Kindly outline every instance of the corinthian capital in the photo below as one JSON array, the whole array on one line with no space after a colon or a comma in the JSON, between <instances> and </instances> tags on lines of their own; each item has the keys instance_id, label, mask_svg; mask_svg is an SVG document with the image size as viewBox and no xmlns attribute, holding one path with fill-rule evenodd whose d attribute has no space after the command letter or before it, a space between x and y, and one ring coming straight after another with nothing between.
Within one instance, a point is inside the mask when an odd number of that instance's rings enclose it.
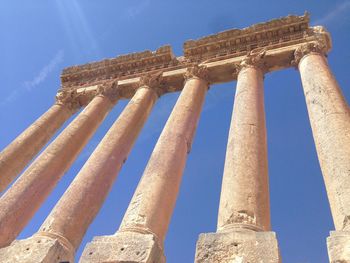
<instances>
[{"instance_id":1,"label":"corinthian capital","mask_svg":"<svg viewBox=\"0 0 350 263\"><path fill-rule=\"evenodd\" d=\"M150 74L146 74L140 77L139 87L146 87L152 89L156 92L158 96L161 96L164 92L163 83L164 85L162 73L161 71L156 73Z\"/></svg>"},{"instance_id":2,"label":"corinthian capital","mask_svg":"<svg viewBox=\"0 0 350 263\"><path fill-rule=\"evenodd\" d=\"M56 104L64 105L70 109L70 110L74 111L78 110L81 106L79 102L78 95L76 90L60 90L56 95Z\"/></svg>"},{"instance_id":3,"label":"corinthian capital","mask_svg":"<svg viewBox=\"0 0 350 263\"><path fill-rule=\"evenodd\" d=\"M96 95L102 95L108 97L113 103L117 100L119 96L118 86L118 82L117 80L113 80L111 81L107 81L102 84L98 85L96 92Z\"/></svg>"},{"instance_id":4,"label":"corinthian capital","mask_svg":"<svg viewBox=\"0 0 350 263\"><path fill-rule=\"evenodd\" d=\"M253 50L248 53L242 60L237 69L238 71L242 69L243 68L252 67L261 69L264 73L266 70L265 61L264 57L265 59L266 50L264 49L260 49L258 50Z\"/></svg>"},{"instance_id":5,"label":"corinthian capital","mask_svg":"<svg viewBox=\"0 0 350 263\"><path fill-rule=\"evenodd\" d=\"M297 67L297 66L302 58L307 55L314 53L320 54L326 56L327 49L327 45L322 41L317 41L319 42L310 42L302 45L297 48L294 53L294 59L291 64Z\"/></svg>"},{"instance_id":6,"label":"corinthian capital","mask_svg":"<svg viewBox=\"0 0 350 263\"><path fill-rule=\"evenodd\" d=\"M206 66L201 66L195 65L191 67L188 67L186 72L184 76L185 80L191 79L192 78L196 78L201 79L209 83L209 78L208 71Z\"/></svg>"}]
</instances>

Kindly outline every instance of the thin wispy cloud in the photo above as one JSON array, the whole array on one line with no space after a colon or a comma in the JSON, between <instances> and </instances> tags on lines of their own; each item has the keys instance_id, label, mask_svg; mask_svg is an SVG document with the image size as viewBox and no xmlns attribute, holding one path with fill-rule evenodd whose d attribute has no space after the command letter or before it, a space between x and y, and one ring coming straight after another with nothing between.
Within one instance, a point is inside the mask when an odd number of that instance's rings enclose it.
<instances>
[{"instance_id":1,"label":"thin wispy cloud","mask_svg":"<svg viewBox=\"0 0 350 263\"><path fill-rule=\"evenodd\" d=\"M329 25L342 18L344 18L344 15L348 16L350 14L348 14L350 10L350 1L348 0L338 5L332 10L326 14L322 17L318 19L314 22L314 25Z\"/></svg>"},{"instance_id":2,"label":"thin wispy cloud","mask_svg":"<svg viewBox=\"0 0 350 263\"><path fill-rule=\"evenodd\" d=\"M36 88L42 83L46 80L50 73L54 71L59 64L63 61L64 54L64 50L59 50L54 56L38 73L35 77L31 80L24 81L22 85L16 89L15 89L6 97L1 101L0 102L0 106L7 105L5 104L11 103L17 99L20 96L26 92L32 91L35 87Z\"/></svg>"},{"instance_id":3,"label":"thin wispy cloud","mask_svg":"<svg viewBox=\"0 0 350 263\"><path fill-rule=\"evenodd\" d=\"M138 4L130 7L126 10L125 15L124 17L128 19L133 19L140 15L149 5L150 4L150 0L141 0L143 1L139 1Z\"/></svg>"},{"instance_id":4,"label":"thin wispy cloud","mask_svg":"<svg viewBox=\"0 0 350 263\"><path fill-rule=\"evenodd\" d=\"M31 90L36 87L43 82L54 69L63 61L64 52L65 51L62 50L58 51L52 60L46 65L41 69L37 76L35 76L32 80L24 82L24 87L25 85L26 89L30 91Z\"/></svg>"},{"instance_id":5,"label":"thin wispy cloud","mask_svg":"<svg viewBox=\"0 0 350 263\"><path fill-rule=\"evenodd\" d=\"M73 54L79 54L84 55L89 54L90 56L91 53L97 57L101 56L99 45L96 38L94 36L83 9L80 4L77 0L56 0L55 3L60 16L61 21L65 31L75 52ZM86 54L82 54L83 51Z\"/></svg>"}]
</instances>

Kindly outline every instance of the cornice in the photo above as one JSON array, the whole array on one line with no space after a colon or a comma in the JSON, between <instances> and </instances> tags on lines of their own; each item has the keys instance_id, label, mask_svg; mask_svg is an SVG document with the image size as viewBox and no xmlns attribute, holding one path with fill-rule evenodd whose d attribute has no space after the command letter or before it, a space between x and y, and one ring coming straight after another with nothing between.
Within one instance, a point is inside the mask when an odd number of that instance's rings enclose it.
<instances>
[{"instance_id":1,"label":"cornice","mask_svg":"<svg viewBox=\"0 0 350 263\"><path fill-rule=\"evenodd\" d=\"M76 90L79 95L80 105L86 105L94 95L98 87L109 81L117 81L120 98L131 98L137 89L148 74L160 74L162 85L161 91L165 93L179 91L183 88L183 82L187 69L196 65L206 67L206 80L211 84L222 83L235 80L238 74L231 74L244 66L253 66L262 68L265 73L295 66L299 53L304 49L303 45L314 45L319 42L324 44L323 50L327 52L332 48L330 34L322 27L309 27L309 16L306 14L302 16L289 16L254 25L243 29L233 29L196 40L187 41L184 45L184 56L174 57L170 46L163 46L152 52L148 51L134 53L83 65L70 67L64 70L61 77L61 90ZM264 49L263 56L259 53Z\"/></svg>"},{"instance_id":2,"label":"cornice","mask_svg":"<svg viewBox=\"0 0 350 263\"><path fill-rule=\"evenodd\" d=\"M212 35L207 36L199 39L186 41L183 48L185 58L193 62L204 61L206 60L243 52L246 53L257 48L272 46L274 44L283 44L295 39L302 38L304 31L309 28L309 16L307 13L302 16L289 16L276 19L263 23L256 24L243 29L232 29Z\"/></svg>"},{"instance_id":3,"label":"cornice","mask_svg":"<svg viewBox=\"0 0 350 263\"><path fill-rule=\"evenodd\" d=\"M118 57L97 62L90 63L78 66L75 66L64 69L61 75L61 82L64 87L81 86L88 83L94 83L98 84L100 82L111 79L123 79L137 76L146 72L162 69L171 65L175 65L178 63L174 55L173 55L171 47L168 45L159 48L153 52L148 50L141 52L118 56Z\"/></svg>"}]
</instances>

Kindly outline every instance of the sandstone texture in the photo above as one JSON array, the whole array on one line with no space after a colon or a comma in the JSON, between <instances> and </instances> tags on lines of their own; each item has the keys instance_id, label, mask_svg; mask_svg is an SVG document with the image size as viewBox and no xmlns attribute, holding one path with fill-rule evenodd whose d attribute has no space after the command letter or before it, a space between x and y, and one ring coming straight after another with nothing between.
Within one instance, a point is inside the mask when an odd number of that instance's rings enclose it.
<instances>
[{"instance_id":1,"label":"sandstone texture","mask_svg":"<svg viewBox=\"0 0 350 263\"><path fill-rule=\"evenodd\" d=\"M201 234L197 243L195 263L281 263L277 241L274 232L259 232L243 229L241 230L237 230L213 233Z\"/></svg>"},{"instance_id":2,"label":"sandstone texture","mask_svg":"<svg viewBox=\"0 0 350 263\"><path fill-rule=\"evenodd\" d=\"M330 261L332 263L349 263L350 261L350 231L331 231L330 235L327 239L328 252Z\"/></svg>"},{"instance_id":3,"label":"sandstone texture","mask_svg":"<svg viewBox=\"0 0 350 263\"><path fill-rule=\"evenodd\" d=\"M61 243L57 239L46 237L37 236L22 240L14 241L11 245L5 248L0 249L0 262L3 263L74 263L74 257L72 253L68 252L67 248Z\"/></svg>"},{"instance_id":4,"label":"sandstone texture","mask_svg":"<svg viewBox=\"0 0 350 263\"><path fill-rule=\"evenodd\" d=\"M107 236L95 237L93 241L87 245L79 262L80 263L166 263L162 249L155 238L152 234L144 234L133 232L119 232L113 236Z\"/></svg>"},{"instance_id":5,"label":"sandstone texture","mask_svg":"<svg viewBox=\"0 0 350 263\"><path fill-rule=\"evenodd\" d=\"M39 208L56 184L73 162L99 126L113 105L107 97L103 96L96 96L90 103L35 160L19 178L14 184L0 199L0 247L4 247L12 242Z\"/></svg>"}]
</instances>

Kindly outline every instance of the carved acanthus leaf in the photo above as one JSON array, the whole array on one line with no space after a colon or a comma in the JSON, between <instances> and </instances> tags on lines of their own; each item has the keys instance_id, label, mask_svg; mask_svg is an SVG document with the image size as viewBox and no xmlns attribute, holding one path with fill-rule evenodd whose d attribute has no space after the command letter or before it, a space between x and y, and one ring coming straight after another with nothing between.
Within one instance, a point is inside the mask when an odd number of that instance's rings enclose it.
<instances>
[{"instance_id":1,"label":"carved acanthus leaf","mask_svg":"<svg viewBox=\"0 0 350 263\"><path fill-rule=\"evenodd\" d=\"M249 52L248 53L245 58L243 58L239 66L240 68L253 67L259 68L263 71L265 71L265 63L264 59L266 52L266 50L264 49L260 49L258 50L253 50Z\"/></svg>"},{"instance_id":2,"label":"carved acanthus leaf","mask_svg":"<svg viewBox=\"0 0 350 263\"><path fill-rule=\"evenodd\" d=\"M55 98L57 104L61 104L66 106L73 111L75 111L81 107L81 104L80 106L78 95L76 90L62 90L57 93Z\"/></svg>"},{"instance_id":3,"label":"carved acanthus leaf","mask_svg":"<svg viewBox=\"0 0 350 263\"><path fill-rule=\"evenodd\" d=\"M107 97L113 102L115 102L118 98L119 97L118 82L117 80L110 80L112 81L107 81L102 84L98 85L98 87L96 91L96 95L102 95Z\"/></svg>"},{"instance_id":4,"label":"carved acanthus leaf","mask_svg":"<svg viewBox=\"0 0 350 263\"><path fill-rule=\"evenodd\" d=\"M156 73L150 74L146 74L140 77L139 87L147 87L155 90L159 97L160 96L164 93L164 88L163 75L162 77L163 72L161 71Z\"/></svg>"},{"instance_id":5,"label":"carved acanthus leaf","mask_svg":"<svg viewBox=\"0 0 350 263\"><path fill-rule=\"evenodd\" d=\"M186 72L184 76L185 80L187 80L193 78L198 78L207 81L209 84L209 77L208 70L206 66L201 66L195 65L191 67L188 67Z\"/></svg>"},{"instance_id":6,"label":"carved acanthus leaf","mask_svg":"<svg viewBox=\"0 0 350 263\"><path fill-rule=\"evenodd\" d=\"M319 41L317 42L310 42L302 45L297 48L294 53L294 60L290 63L294 66L297 67L297 66L302 58L307 55L312 53L316 53L321 54L326 56L327 50L327 46L323 41Z\"/></svg>"}]
</instances>

